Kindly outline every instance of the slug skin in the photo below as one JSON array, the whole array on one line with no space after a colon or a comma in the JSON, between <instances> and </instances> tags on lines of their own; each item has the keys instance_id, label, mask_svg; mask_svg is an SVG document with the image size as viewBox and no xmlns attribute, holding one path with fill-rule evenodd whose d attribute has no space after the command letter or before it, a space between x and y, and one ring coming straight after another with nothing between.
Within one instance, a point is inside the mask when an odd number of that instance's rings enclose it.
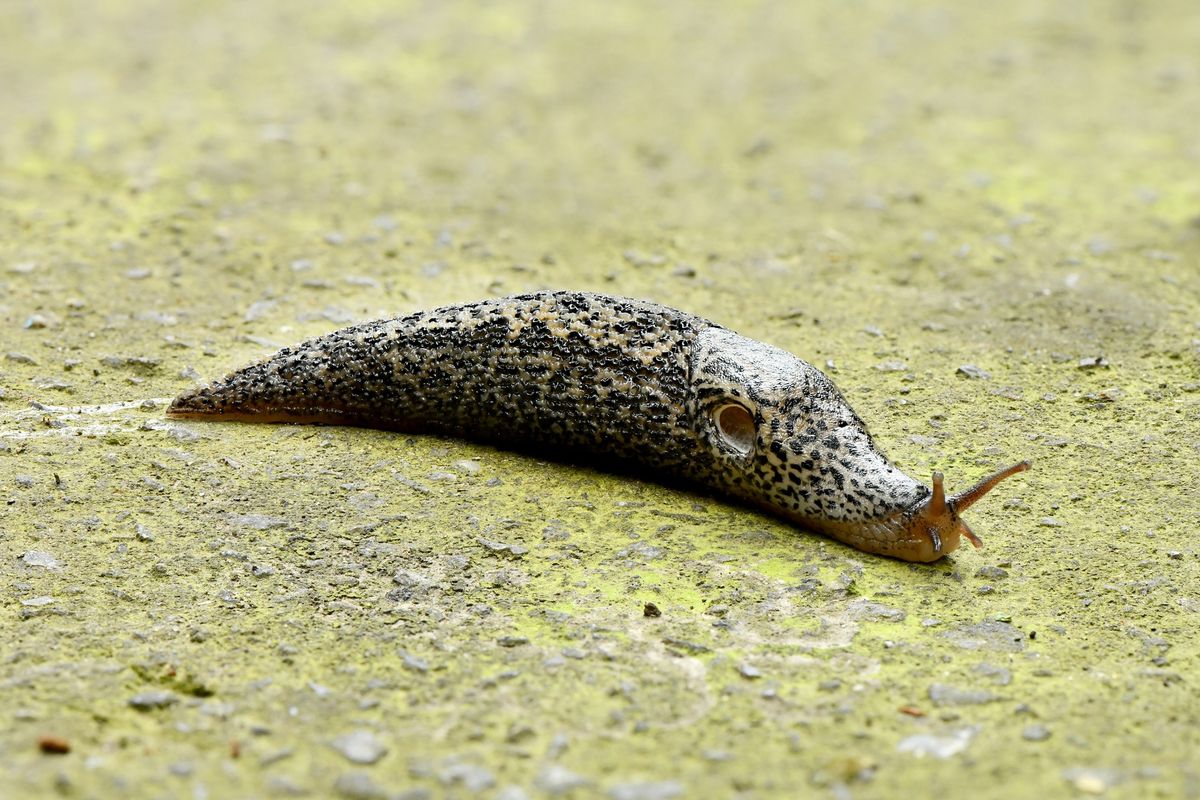
<instances>
[{"instance_id":1,"label":"slug skin","mask_svg":"<svg viewBox=\"0 0 1200 800\"><path fill-rule=\"evenodd\" d=\"M270 358L175 399L167 412L170 417L211 420L337 424L443 434L568 454L585 454L632 463L729 494L865 551L911 561L931 562L958 548L961 538L981 544L958 514L1007 476L1028 468L1025 461L990 476L971 489L947 500L936 472L932 489L900 472L878 449L864 424L831 381L812 365L778 348L740 336L707 320L653 303L589 293L543 292L453 306L348 327L281 351Z\"/></svg>"}]
</instances>

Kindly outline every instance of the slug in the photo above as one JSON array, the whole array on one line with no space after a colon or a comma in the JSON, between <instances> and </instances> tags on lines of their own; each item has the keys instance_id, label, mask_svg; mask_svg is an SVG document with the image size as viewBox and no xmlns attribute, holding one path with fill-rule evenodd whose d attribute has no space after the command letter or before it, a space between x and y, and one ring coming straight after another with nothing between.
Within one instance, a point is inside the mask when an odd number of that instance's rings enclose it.
<instances>
[{"instance_id":1,"label":"slug","mask_svg":"<svg viewBox=\"0 0 1200 800\"><path fill-rule=\"evenodd\" d=\"M996 472L965 491L947 498L941 473L934 472L932 489L903 473L887 459L836 386L818 369L786 351L742 336L704 319L648 301L560 290L492 299L351 326L281 351L266 360L176 398L166 413L174 418L351 425L458 436L563 454L584 454L640 465L655 473L705 486L764 508L802 526L865 551L910 561L931 562L957 549L963 536L978 548L982 543L959 515L1007 477L1029 468L1027 460Z\"/></svg>"}]
</instances>

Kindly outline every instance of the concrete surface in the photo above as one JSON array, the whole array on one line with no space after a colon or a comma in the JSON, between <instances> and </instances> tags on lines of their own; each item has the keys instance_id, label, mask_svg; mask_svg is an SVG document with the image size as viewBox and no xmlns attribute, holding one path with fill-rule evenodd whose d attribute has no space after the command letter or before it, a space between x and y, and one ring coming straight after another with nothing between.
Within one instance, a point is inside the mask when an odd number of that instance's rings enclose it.
<instances>
[{"instance_id":1,"label":"concrete surface","mask_svg":"<svg viewBox=\"0 0 1200 800\"><path fill-rule=\"evenodd\" d=\"M0 5L0 795L7 797L314 797L595 798L1198 797L1200 565L1196 487L1200 404L1200 10L1194 2L909 3L177 2L51 0ZM720 499L451 440L347 429L175 424L161 413L170 396L298 340L363 318L540 287L584 288L652 298L714 319L827 367L896 462L915 476L945 470L951 490L1020 457L1035 464L969 513L987 547L922 567L867 556Z\"/></svg>"}]
</instances>

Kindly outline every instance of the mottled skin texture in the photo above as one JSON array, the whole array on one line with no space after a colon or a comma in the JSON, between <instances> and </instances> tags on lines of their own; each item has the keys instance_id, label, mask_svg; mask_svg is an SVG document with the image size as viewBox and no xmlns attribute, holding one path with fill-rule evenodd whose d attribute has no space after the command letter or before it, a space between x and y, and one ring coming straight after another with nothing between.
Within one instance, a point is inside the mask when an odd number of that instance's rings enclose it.
<instances>
[{"instance_id":1,"label":"mottled skin texture","mask_svg":"<svg viewBox=\"0 0 1200 800\"><path fill-rule=\"evenodd\" d=\"M788 352L741 336L701 318L649 302L578 292L546 292L477 302L348 327L294 347L173 401L170 416L245 421L345 424L465 436L525 448L589 454L632 463L739 497L866 551L917 561L932 561L957 547L961 534L977 541L957 516L956 501L942 498L938 475L934 491L897 470L876 447L866 427L826 375ZM995 477L961 505L972 503L1001 478Z\"/></svg>"}]
</instances>

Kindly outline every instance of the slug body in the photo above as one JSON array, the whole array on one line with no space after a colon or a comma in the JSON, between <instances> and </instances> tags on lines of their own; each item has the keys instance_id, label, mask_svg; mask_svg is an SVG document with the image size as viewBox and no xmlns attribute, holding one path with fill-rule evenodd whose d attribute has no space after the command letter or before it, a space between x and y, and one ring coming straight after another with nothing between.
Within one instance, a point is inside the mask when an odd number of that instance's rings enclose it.
<instances>
[{"instance_id":1,"label":"slug body","mask_svg":"<svg viewBox=\"0 0 1200 800\"><path fill-rule=\"evenodd\" d=\"M735 496L865 551L912 561L930 562L956 549L962 537L980 543L958 514L1006 477L1029 467L1024 461L985 479L970 490L946 499L938 472L932 489L902 473L879 451L864 424L831 381L812 365L778 348L740 336L707 320L653 303L589 293L545 292L458 305L349 327L280 351L269 359L176 399L167 412L172 417L238 421L340 424L453 435L527 448L591 454L636 464Z\"/></svg>"}]
</instances>

